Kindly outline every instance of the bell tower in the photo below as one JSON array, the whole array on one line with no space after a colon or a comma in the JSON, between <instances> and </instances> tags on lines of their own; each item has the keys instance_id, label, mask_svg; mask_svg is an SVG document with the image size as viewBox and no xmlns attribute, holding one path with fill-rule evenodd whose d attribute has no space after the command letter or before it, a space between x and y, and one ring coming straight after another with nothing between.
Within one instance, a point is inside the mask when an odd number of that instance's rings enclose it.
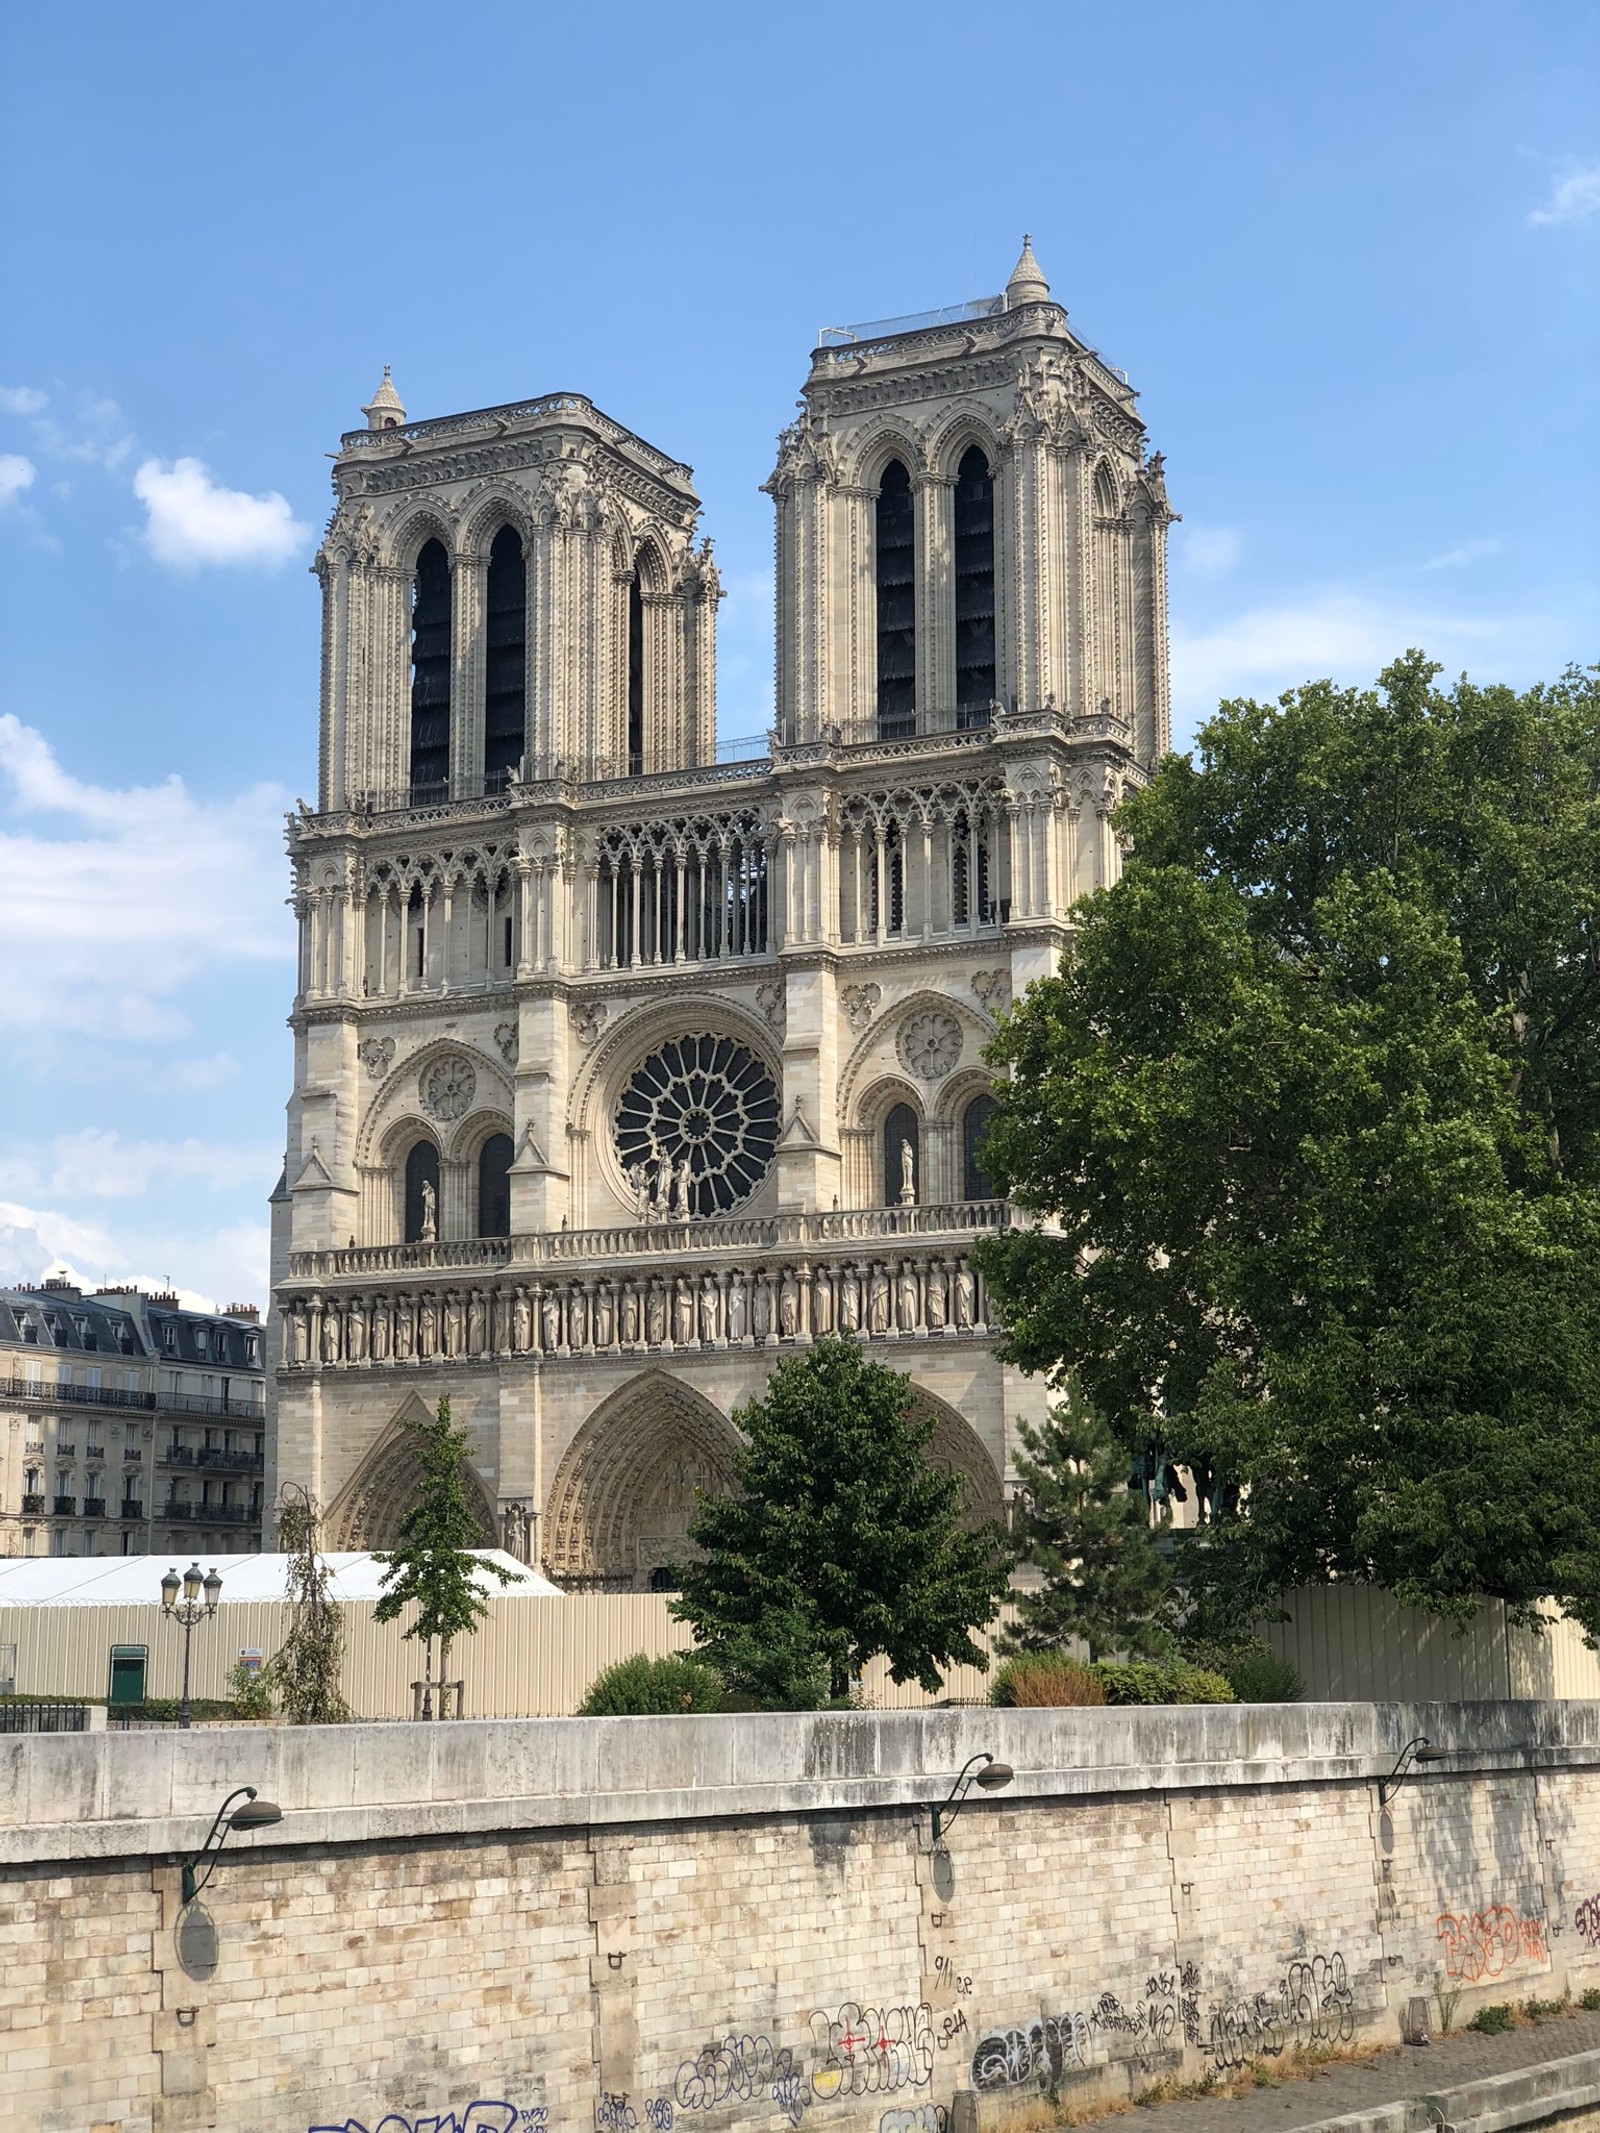
<instances>
[{"instance_id":1,"label":"bell tower","mask_svg":"<svg viewBox=\"0 0 1600 2133\"><path fill-rule=\"evenodd\" d=\"M1070 325L1026 240L1003 294L923 316L824 330L768 488L778 509L778 720L782 740L798 744L834 734L854 742L969 730L996 716L1051 709L1068 719L1106 718L1127 730L1133 754L1146 768L1169 748L1165 541L1170 522L1160 455L1147 456L1133 388Z\"/></svg>"}]
</instances>

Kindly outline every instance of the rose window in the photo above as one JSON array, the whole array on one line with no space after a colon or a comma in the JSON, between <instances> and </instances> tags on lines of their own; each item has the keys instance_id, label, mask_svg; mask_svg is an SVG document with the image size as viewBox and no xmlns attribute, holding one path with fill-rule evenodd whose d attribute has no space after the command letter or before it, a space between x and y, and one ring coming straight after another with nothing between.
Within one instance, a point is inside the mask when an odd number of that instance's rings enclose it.
<instances>
[{"instance_id":1,"label":"rose window","mask_svg":"<svg viewBox=\"0 0 1600 2133\"><path fill-rule=\"evenodd\" d=\"M751 1051L730 1039L697 1034L671 1040L641 1064L630 1079L618 1105L615 1129L616 1150L641 1217L713 1216L737 1206L757 1188L772 1161L779 1123L779 1101L771 1076Z\"/></svg>"}]
</instances>

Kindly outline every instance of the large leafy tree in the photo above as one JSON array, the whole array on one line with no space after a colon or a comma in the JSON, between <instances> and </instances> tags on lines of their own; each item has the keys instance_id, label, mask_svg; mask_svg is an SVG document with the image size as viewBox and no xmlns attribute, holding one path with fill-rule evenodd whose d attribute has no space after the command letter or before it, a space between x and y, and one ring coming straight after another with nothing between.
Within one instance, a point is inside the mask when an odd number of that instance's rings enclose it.
<instances>
[{"instance_id":1,"label":"large leafy tree","mask_svg":"<svg viewBox=\"0 0 1600 2133\"><path fill-rule=\"evenodd\" d=\"M450 1646L459 1636L474 1635L489 1610L480 1575L486 1571L503 1585L514 1582L514 1572L471 1551L482 1544L478 1522L468 1495L466 1463L470 1448L466 1433L452 1424L449 1400L441 1398L433 1418L405 1420L420 1465L417 1498L402 1520L397 1547L374 1558L384 1566L383 1591L373 1613L378 1623L395 1619L410 1604L417 1610L404 1636L422 1641L429 1656L434 1638L440 1642L440 1681L446 1678Z\"/></svg>"},{"instance_id":2,"label":"large leafy tree","mask_svg":"<svg viewBox=\"0 0 1600 2133\"><path fill-rule=\"evenodd\" d=\"M777 1366L762 1394L734 1414L746 1438L734 1460L734 1494L703 1499L689 1535L703 1556L686 1568L674 1612L693 1626L699 1646L731 1683L763 1701L805 1704L846 1695L852 1674L877 1653L886 1654L895 1681L916 1679L933 1692L951 1663L987 1664L970 1631L992 1619L1008 1581L1007 1556L998 1527L967 1530L965 1484L926 1458L933 1425L914 1413L909 1379L869 1358L850 1340L828 1339Z\"/></svg>"},{"instance_id":3,"label":"large leafy tree","mask_svg":"<svg viewBox=\"0 0 1600 2133\"><path fill-rule=\"evenodd\" d=\"M1129 1456L1110 1429L1069 1380L1065 1397L1038 1428L1020 1422L1016 1470L1026 1489L1017 1532L1021 1554L1043 1575L1041 1584L1017 1592L1018 1624L1005 1640L1015 1649L1059 1648L1074 1638L1087 1643L1091 1662L1114 1654L1139 1659L1167 1656L1175 1641L1164 1618L1172 1576L1153 1539L1145 1489L1129 1486Z\"/></svg>"},{"instance_id":4,"label":"large leafy tree","mask_svg":"<svg viewBox=\"0 0 1600 2133\"><path fill-rule=\"evenodd\" d=\"M1437 670L1413 652L1362 693L1313 684L1270 704L1229 702L1201 732L1196 760L1170 758L1119 817L1131 851L1122 881L1079 907L1077 949L1059 976L1031 988L993 1048L1009 1075L985 1144L985 1166L1017 1203L1053 1221L985 1245L984 1268L1008 1319L1011 1357L1032 1369L1068 1364L1130 1449L1160 1432L1164 1453L1193 1468L1209 1523L1197 1552L1197 1589L1242 1616L1293 1582L1353 1576L1453 1615L1498 1595L1523 1617L1541 1594L1555 1596L1592 1629L1600 1628L1600 698L1592 672L1529 691L1436 686Z\"/></svg>"}]
</instances>

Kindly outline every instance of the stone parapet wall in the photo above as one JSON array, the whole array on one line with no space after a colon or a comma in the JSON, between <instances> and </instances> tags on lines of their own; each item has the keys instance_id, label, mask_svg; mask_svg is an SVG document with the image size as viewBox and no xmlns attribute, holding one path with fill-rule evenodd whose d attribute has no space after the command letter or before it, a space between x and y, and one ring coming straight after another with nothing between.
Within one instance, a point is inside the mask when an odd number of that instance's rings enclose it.
<instances>
[{"instance_id":1,"label":"stone parapet wall","mask_svg":"<svg viewBox=\"0 0 1600 2133\"><path fill-rule=\"evenodd\" d=\"M0 1739L0 2027L8 2030L0 2128L377 2133L745 2133L942 2133L1013 2118L1043 2095L1125 2094L1159 2076L1395 2033L1409 1996L1459 1993L1458 2020L1482 2001L1600 1984L1600 1704L1499 1703L507 1722ZM224 1793L247 1782L283 1806L281 1824L231 1843L195 1917L180 1913L175 1858L200 1841ZM933 1853L928 1810L979 1752L1013 1764L1011 1786L966 1808ZM1455 1751L1379 1806L1377 1782L1417 1732Z\"/></svg>"}]
</instances>

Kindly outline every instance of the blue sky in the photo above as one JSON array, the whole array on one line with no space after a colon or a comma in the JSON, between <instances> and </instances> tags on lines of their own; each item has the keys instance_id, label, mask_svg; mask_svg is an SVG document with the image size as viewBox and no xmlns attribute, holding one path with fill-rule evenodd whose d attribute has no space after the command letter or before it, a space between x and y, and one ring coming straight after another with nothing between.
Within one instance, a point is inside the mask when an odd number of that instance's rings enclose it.
<instances>
[{"instance_id":1,"label":"blue sky","mask_svg":"<svg viewBox=\"0 0 1600 2133\"><path fill-rule=\"evenodd\" d=\"M34 1277L61 1260L91 1279L165 1277L214 1302L265 1298L266 1199L280 1159L292 968L280 816L314 781L318 611L307 564L330 501L326 458L389 362L413 417L574 388L694 467L727 582L720 679L724 735L759 734L770 706L771 506L758 492L820 325L938 306L1001 287L1025 229L1076 327L1134 379L1178 509L1171 596L1179 740L1221 694L1270 693L1315 674L1361 681L1410 643L1478 676L1530 681L1596 655L1596 345L1600 252L1600 20L1591 4L1081 5L803 9L490 6L83 6L8 10L0 61L0 911L0 1278Z\"/></svg>"}]
</instances>

